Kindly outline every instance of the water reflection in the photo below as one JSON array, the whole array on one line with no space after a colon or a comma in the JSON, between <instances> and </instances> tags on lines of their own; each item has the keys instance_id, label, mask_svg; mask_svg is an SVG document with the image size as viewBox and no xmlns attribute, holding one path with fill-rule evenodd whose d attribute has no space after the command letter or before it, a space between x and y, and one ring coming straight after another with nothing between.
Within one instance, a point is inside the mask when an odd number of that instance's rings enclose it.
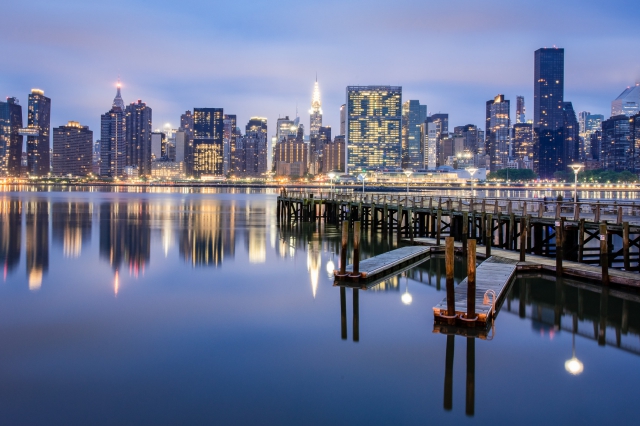
<instances>
[{"instance_id":1,"label":"water reflection","mask_svg":"<svg viewBox=\"0 0 640 426\"><path fill-rule=\"evenodd\" d=\"M22 221L22 203L17 200L9 200L5 199L0 201L0 262L2 262L3 272L3 280L6 281L7 275L11 272L18 266L20 260Z\"/></svg>"},{"instance_id":2,"label":"water reflection","mask_svg":"<svg viewBox=\"0 0 640 426\"><path fill-rule=\"evenodd\" d=\"M49 263L49 204L45 202L26 202L26 252L27 264L26 262L29 289L33 291L39 290L42 284L44 274L48 271Z\"/></svg>"}]
</instances>

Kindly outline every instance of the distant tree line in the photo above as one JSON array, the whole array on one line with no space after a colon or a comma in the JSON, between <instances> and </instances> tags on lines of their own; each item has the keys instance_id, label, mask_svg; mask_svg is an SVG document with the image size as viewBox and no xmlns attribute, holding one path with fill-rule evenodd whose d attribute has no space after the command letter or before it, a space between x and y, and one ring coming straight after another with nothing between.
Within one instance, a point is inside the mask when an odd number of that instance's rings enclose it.
<instances>
[{"instance_id":1,"label":"distant tree line","mask_svg":"<svg viewBox=\"0 0 640 426\"><path fill-rule=\"evenodd\" d=\"M490 173L488 178L492 180L498 180L521 181L525 181L537 179L537 175L532 170L528 169L502 169Z\"/></svg>"},{"instance_id":2,"label":"distant tree line","mask_svg":"<svg viewBox=\"0 0 640 426\"><path fill-rule=\"evenodd\" d=\"M602 169L578 172L578 182L611 183L629 183L638 182L638 176L629 171L618 172ZM574 172L570 170L569 171L563 172L559 171L554 173L554 178L560 181L570 182L574 182Z\"/></svg>"}]
</instances>

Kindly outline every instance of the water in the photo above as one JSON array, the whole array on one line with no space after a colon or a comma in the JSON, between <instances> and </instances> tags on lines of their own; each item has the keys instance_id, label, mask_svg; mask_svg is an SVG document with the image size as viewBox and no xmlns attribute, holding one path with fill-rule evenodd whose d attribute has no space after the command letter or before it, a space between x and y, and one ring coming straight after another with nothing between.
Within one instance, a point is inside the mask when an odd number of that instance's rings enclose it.
<instances>
[{"instance_id":1,"label":"water","mask_svg":"<svg viewBox=\"0 0 640 426\"><path fill-rule=\"evenodd\" d=\"M0 261L3 267L0 301L0 424L421 424L430 423L525 424L601 424L634 420L640 412L633 396L640 377L640 296L613 291L601 296L599 287L571 281L557 283L552 277L518 278L486 340L434 333L431 308L444 297L443 259L432 259L367 291L359 291L356 318L352 289L344 291L346 314L342 320L340 291L327 272L338 265L339 232L329 226L296 226L281 230L275 222L274 192L168 189L111 191L86 188L71 192L16 192L0 194ZM362 242L365 257L394 248L394 243L378 237ZM575 377L564 369L573 352L585 370ZM463 259L456 264L456 281L465 276ZM474 396L467 398L471 383L467 370L474 371ZM445 389L446 363L450 362L451 386Z\"/></svg>"}]
</instances>

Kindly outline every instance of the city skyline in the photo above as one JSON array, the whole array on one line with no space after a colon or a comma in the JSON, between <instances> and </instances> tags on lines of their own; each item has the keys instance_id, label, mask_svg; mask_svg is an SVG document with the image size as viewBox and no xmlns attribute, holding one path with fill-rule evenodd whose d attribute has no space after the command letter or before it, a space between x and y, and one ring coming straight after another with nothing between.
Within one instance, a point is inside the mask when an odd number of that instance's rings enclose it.
<instances>
[{"instance_id":1,"label":"city skyline","mask_svg":"<svg viewBox=\"0 0 640 426\"><path fill-rule=\"evenodd\" d=\"M179 114L196 106L220 106L238 116L238 122L245 122L253 116L265 116L271 124L280 116L295 117L296 106L302 123L310 122L307 111L316 73L322 88L323 124L339 129L339 108L344 102L344 88L349 85L402 85L404 99L417 99L429 106L429 113L450 113L451 127L482 123L485 102L499 94L513 100L522 95L528 107L527 118L531 118L533 95L533 51L541 47L557 45L566 49L565 98L572 101L575 110L607 115L611 102L627 87L640 80L640 65L631 63L624 67L614 66L621 52L631 52L640 37L625 35L624 39L605 30L611 23L623 27L640 7L620 2L605 5L571 2L555 9L557 13L545 21L536 18L548 5L544 1L536 7L495 2L485 7L469 4L461 11L450 6L406 1L369 9L359 2L339 6L332 1L313 11L330 23L307 49L321 59L299 61L289 52L304 49L311 37L295 19L288 25L267 25L268 17L292 9L302 17L312 6L289 2L248 6L244 3L224 6L230 14L247 14L254 27L246 31L220 21L204 31L188 22L200 22L213 5L184 8L161 3L150 8L135 1L127 3L127 14L121 13L120 1L98 6L89 14L79 1L61 1L54 5L36 1L42 8L11 4L6 7L7 16L12 16L0 45L14 58L11 68L3 71L4 96L16 96L26 107L26 94L33 88L41 88L52 100L51 126L60 126L73 119L95 130L115 90L115 82L119 74L126 105L141 99L154 109L154 130L168 122L177 129ZM402 53L421 48L403 40L408 32L429 37L440 35L433 53L444 58L435 67L415 58L411 67L399 67L391 61L372 62L370 56L376 42L351 57L349 49L336 44L337 28L345 27L350 35L374 27L386 46L395 42ZM199 41L193 46L184 45L189 36L214 34L227 40L223 47L208 47L213 57L224 55L224 61L206 60L198 55ZM501 18L510 37L489 32L480 22L489 16ZM442 19L425 26L417 17L429 7L437 9ZM144 32L150 36L148 49L138 51L124 41L133 40ZM39 52L48 67L30 67L28 57ZM499 41L504 48L495 53L476 48ZM586 24L577 26L560 25L570 16ZM121 60L113 61L113 46L123 46ZM190 25L182 36L166 28ZM247 55L257 44L261 48L253 57ZM78 5L85 19L77 21ZM27 34L22 29L28 25L35 29ZM350 21L356 10L361 18ZM521 22L524 15L532 17L528 22ZM113 32L112 23L117 22L118 31Z\"/></svg>"}]
</instances>

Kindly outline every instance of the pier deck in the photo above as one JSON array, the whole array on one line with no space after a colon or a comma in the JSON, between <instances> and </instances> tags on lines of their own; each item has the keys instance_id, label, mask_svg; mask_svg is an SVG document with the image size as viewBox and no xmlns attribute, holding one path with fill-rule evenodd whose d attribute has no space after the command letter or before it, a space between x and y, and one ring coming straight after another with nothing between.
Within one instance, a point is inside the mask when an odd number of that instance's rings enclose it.
<instances>
[{"instance_id":1,"label":"pier deck","mask_svg":"<svg viewBox=\"0 0 640 426\"><path fill-rule=\"evenodd\" d=\"M348 280L371 279L390 272L397 268L401 268L407 263L413 263L422 258L426 258L431 252L431 248L423 246L409 246L400 248L360 261L359 266L360 277L350 277L349 275L353 274L353 265L347 265L346 270L347 276L340 276L340 270L335 270L334 273L336 280Z\"/></svg>"},{"instance_id":2,"label":"pier deck","mask_svg":"<svg viewBox=\"0 0 640 426\"><path fill-rule=\"evenodd\" d=\"M486 323L490 318L491 305L482 304L485 292L490 289L496 292L496 309L505 295L508 285L512 280L515 274L516 268L516 262L509 259L499 258L493 256L481 264L476 271L476 291L475 296L476 300L475 305L479 323ZM467 306L467 277L454 289L455 305L455 314L466 314ZM433 308L434 318L437 322L440 318L440 314L446 315L447 311L447 298L445 297L440 303ZM493 302L493 297L490 295L490 301Z\"/></svg>"},{"instance_id":3,"label":"pier deck","mask_svg":"<svg viewBox=\"0 0 640 426\"><path fill-rule=\"evenodd\" d=\"M543 256L530 254L526 254L526 262L519 262L520 256L518 252L497 248L492 248L492 255L504 259L508 259L516 263L516 268L518 271L531 270L543 270L556 273L556 263L555 259ZM586 279L592 281L601 282L602 278L602 272L601 267L572 261L565 260L563 263L563 276ZM640 273L613 269L609 269L609 278L611 284L637 288L640 288ZM438 246L436 238L415 238L413 244L434 247L441 247L438 251L444 250L444 239L442 245ZM453 246L457 249L462 249L462 242L455 242ZM484 258L484 253L478 251L476 256ZM402 241L409 243L409 240Z\"/></svg>"}]
</instances>

